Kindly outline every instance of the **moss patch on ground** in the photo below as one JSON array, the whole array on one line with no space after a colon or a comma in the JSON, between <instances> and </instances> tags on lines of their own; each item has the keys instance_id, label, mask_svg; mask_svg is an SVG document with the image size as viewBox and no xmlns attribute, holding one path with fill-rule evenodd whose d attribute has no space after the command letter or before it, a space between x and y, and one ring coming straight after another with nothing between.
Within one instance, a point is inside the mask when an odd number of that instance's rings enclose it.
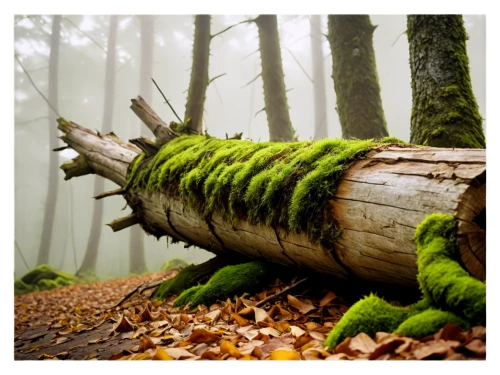
<instances>
[{"instance_id":1,"label":"moss patch on ground","mask_svg":"<svg viewBox=\"0 0 500 375\"><path fill-rule=\"evenodd\" d=\"M459 259L458 249L456 245L456 220L452 215L431 214L416 229L415 236L417 251L418 281L424 298L407 308L399 308L390 305L382 299L373 295L359 301L351 307L330 333L324 343L326 347L334 348L346 338L364 332L372 337L379 331L392 332L411 337L420 338L434 333L449 323L453 323L464 329L477 325L486 325L486 285L468 274L456 259Z\"/></svg>"},{"instance_id":2,"label":"moss patch on ground","mask_svg":"<svg viewBox=\"0 0 500 375\"><path fill-rule=\"evenodd\" d=\"M45 265L40 265L27 272L22 278L14 280L14 291L16 296L32 292L47 290L69 285L73 285L78 283L79 279L75 276L71 274L53 269L51 266L44 264Z\"/></svg>"},{"instance_id":3,"label":"moss patch on ground","mask_svg":"<svg viewBox=\"0 0 500 375\"><path fill-rule=\"evenodd\" d=\"M177 269L186 267L188 265L184 260L176 258L166 260L160 268L160 271L167 271L173 269Z\"/></svg>"},{"instance_id":4,"label":"moss patch on ground","mask_svg":"<svg viewBox=\"0 0 500 375\"><path fill-rule=\"evenodd\" d=\"M290 143L270 142L257 143L241 140L222 140L206 136L190 135L177 138L164 145L154 157L148 160L137 157L129 169L127 189L131 192L139 190L160 191L181 196L190 207L208 219L216 211L228 219L248 218L253 224L279 225L290 231L307 232L315 242L327 241L338 233L337 229L325 225L325 206L332 197L343 174L353 161L364 158L371 149L385 143L405 143L392 137L376 142L372 140L353 140L331 139Z\"/></svg>"}]
</instances>

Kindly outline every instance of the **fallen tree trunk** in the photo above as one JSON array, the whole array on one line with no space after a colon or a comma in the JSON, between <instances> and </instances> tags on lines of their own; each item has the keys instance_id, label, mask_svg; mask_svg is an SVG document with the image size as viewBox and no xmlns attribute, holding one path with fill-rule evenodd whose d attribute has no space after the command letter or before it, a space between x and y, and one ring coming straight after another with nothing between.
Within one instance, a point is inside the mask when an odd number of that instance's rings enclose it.
<instances>
[{"instance_id":1,"label":"fallen tree trunk","mask_svg":"<svg viewBox=\"0 0 500 375\"><path fill-rule=\"evenodd\" d=\"M198 246L216 254L240 253L253 258L262 258L282 264L308 268L344 279L355 278L415 287L417 273L414 237L415 227L429 214L438 212L453 215L457 220L457 242L463 264L470 273L481 280L485 279L486 239L486 174L485 151L473 149L446 149L415 147L398 147L380 144L368 150L361 160L353 161L343 173L334 193L325 203L321 218L326 218L341 234L320 241L305 230L291 230L284 225L273 223L265 225L247 217L230 218L218 206L208 215L194 208L177 188L151 189L144 188L132 177L156 158L152 156L141 161L135 158L142 150L131 144L121 142L114 134L98 135L87 129L60 119L58 128L66 134L61 138L81 155L72 162L67 162L62 167L69 178L93 172L113 181L123 188L113 192L125 197L134 213L112 225L119 230L139 222L145 231L158 237L168 235L174 239ZM155 117L154 124L145 124L157 132L161 122ZM286 147L309 147L313 142L302 142ZM211 151L202 155L204 160L214 156ZM157 139L158 147L169 140L165 136L161 141ZM144 102L144 110L155 114ZM215 140L219 142L251 142ZM330 229L330 223L323 224Z\"/></svg>"}]
</instances>

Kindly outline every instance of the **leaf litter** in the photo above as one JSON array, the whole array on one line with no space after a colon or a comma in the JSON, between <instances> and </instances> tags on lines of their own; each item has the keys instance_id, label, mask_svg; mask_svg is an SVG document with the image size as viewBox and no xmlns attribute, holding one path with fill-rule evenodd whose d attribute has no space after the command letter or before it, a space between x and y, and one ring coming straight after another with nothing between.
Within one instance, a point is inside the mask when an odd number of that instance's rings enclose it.
<instances>
[{"instance_id":1,"label":"leaf litter","mask_svg":"<svg viewBox=\"0 0 500 375\"><path fill-rule=\"evenodd\" d=\"M364 333L346 339L333 350L322 346L326 336L349 308L349 303L329 289L318 294L294 295L293 289L257 308L258 303L284 290L288 286L279 279L266 290L252 296L246 294L209 306L199 306L185 310L173 307L175 296L162 302L148 300L152 290L136 294L115 308L116 303L141 284L157 282L175 276L177 270L160 273L66 287L15 297L15 353L25 353L23 359L59 360L76 358L79 351L87 353L83 359L138 360L354 360L358 359L379 360L403 359L408 360L443 359L453 360L472 359L486 359L486 327L475 327L466 332L450 323L434 335L419 340L379 331L373 339ZM120 344L106 358L99 354L97 347L111 342L116 336ZM103 333L98 337L87 340L74 347L71 342L82 335L90 335L97 331ZM61 350L56 353L47 349L57 345ZM41 342L50 335L49 344ZM31 329L37 333L26 336Z\"/></svg>"}]
</instances>

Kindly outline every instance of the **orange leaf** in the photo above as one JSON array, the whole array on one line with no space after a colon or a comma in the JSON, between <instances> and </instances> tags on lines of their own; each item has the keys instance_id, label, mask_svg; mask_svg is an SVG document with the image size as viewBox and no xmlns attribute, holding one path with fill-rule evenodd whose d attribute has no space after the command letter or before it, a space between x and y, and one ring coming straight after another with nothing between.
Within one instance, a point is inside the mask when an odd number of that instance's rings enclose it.
<instances>
[{"instance_id":1,"label":"orange leaf","mask_svg":"<svg viewBox=\"0 0 500 375\"><path fill-rule=\"evenodd\" d=\"M188 341L190 341L194 343L201 343L218 340L220 337L216 334L205 329L201 328L199 329L195 329L191 334L187 340Z\"/></svg>"},{"instance_id":2,"label":"orange leaf","mask_svg":"<svg viewBox=\"0 0 500 375\"><path fill-rule=\"evenodd\" d=\"M300 355L298 352L290 350L283 350L277 349L271 353L270 358L272 360L300 360Z\"/></svg>"},{"instance_id":3,"label":"orange leaf","mask_svg":"<svg viewBox=\"0 0 500 375\"><path fill-rule=\"evenodd\" d=\"M154 349L156 346L151 339L147 335L143 335L141 338L139 345L139 352L144 352L149 349Z\"/></svg>"},{"instance_id":4,"label":"orange leaf","mask_svg":"<svg viewBox=\"0 0 500 375\"><path fill-rule=\"evenodd\" d=\"M290 295L287 295L289 304L294 307L298 310L303 314L307 314L307 313L316 308L312 305L304 302L289 294Z\"/></svg>"},{"instance_id":5,"label":"orange leaf","mask_svg":"<svg viewBox=\"0 0 500 375\"><path fill-rule=\"evenodd\" d=\"M238 314L233 313L233 314L230 315L230 319L233 320L235 320L238 325L242 327L247 326L250 324L246 319L242 317Z\"/></svg>"},{"instance_id":6,"label":"orange leaf","mask_svg":"<svg viewBox=\"0 0 500 375\"><path fill-rule=\"evenodd\" d=\"M337 297L334 292L329 291L323 298L320 302L319 305L321 307L322 307L328 304L334 299Z\"/></svg>"},{"instance_id":7,"label":"orange leaf","mask_svg":"<svg viewBox=\"0 0 500 375\"><path fill-rule=\"evenodd\" d=\"M157 348L156 353L153 357L152 360L174 360L174 358L172 357L161 348Z\"/></svg>"}]
</instances>

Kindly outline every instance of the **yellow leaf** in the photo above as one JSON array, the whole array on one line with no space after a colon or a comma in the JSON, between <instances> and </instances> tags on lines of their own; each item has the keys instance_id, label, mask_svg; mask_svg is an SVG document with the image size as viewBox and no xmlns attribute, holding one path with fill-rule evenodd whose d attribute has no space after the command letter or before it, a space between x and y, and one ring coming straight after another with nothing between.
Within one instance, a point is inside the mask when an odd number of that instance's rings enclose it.
<instances>
[{"instance_id":1,"label":"yellow leaf","mask_svg":"<svg viewBox=\"0 0 500 375\"><path fill-rule=\"evenodd\" d=\"M238 359L242 357L242 355L239 351L233 344L228 341L224 341L220 346L220 352L223 353L228 353L232 356Z\"/></svg>"},{"instance_id":2,"label":"yellow leaf","mask_svg":"<svg viewBox=\"0 0 500 375\"><path fill-rule=\"evenodd\" d=\"M152 359L153 360L174 360L174 358L172 357L161 348L157 348L156 353Z\"/></svg>"},{"instance_id":3,"label":"yellow leaf","mask_svg":"<svg viewBox=\"0 0 500 375\"><path fill-rule=\"evenodd\" d=\"M281 350L276 350L271 353L270 358L272 360L300 360L300 355L299 353L295 351Z\"/></svg>"}]
</instances>

